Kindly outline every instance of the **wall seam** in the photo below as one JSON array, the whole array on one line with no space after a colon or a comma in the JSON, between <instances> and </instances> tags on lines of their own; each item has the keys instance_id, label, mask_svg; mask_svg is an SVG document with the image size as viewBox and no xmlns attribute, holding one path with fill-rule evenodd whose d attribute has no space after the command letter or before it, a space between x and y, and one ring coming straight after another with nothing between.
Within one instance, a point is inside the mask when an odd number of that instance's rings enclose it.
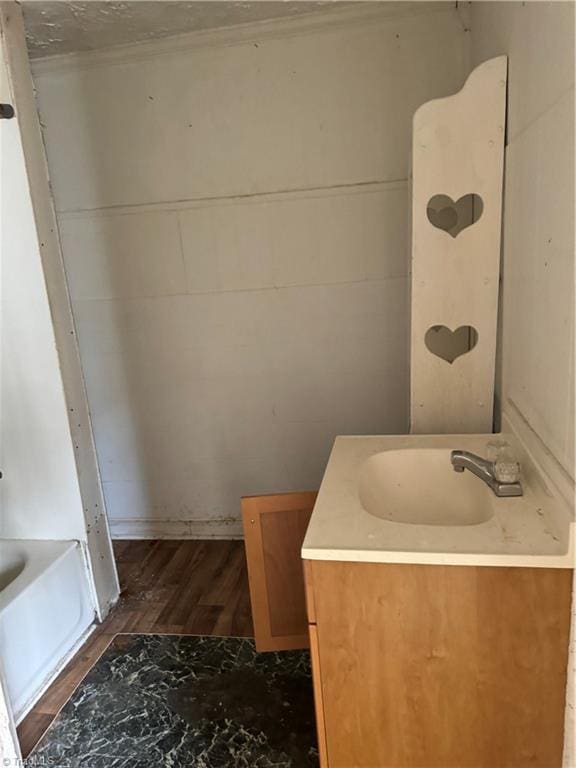
<instances>
[{"instance_id":1,"label":"wall seam","mask_svg":"<svg viewBox=\"0 0 576 768\"><path fill-rule=\"evenodd\" d=\"M310 199L351 194L368 194L373 192L405 188L407 178L380 180L298 188L292 188L251 193L226 194L217 196L202 196L169 201L148 202L73 209L57 209L57 215L64 219L100 216L129 215L157 211L177 211L190 209L214 207L225 205L255 204L295 199Z\"/></svg>"}]
</instances>

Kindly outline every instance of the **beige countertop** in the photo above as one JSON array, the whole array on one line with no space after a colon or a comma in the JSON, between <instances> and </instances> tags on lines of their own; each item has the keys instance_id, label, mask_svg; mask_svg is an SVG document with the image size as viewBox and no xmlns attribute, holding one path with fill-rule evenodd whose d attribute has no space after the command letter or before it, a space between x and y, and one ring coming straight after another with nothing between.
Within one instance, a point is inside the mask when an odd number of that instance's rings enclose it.
<instances>
[{"instance_id":1,"label":"beige countertop","mask_svg":"<svg viewBox=\"0 0 576 768\"><path fill-rule=\"evenodd\" d=\"M486 457L489 443L496 435L448 435L354 436L338 437L334 444L302 549L303 559L365 562L568 568L574 568L574 513L512 436L506 433L505 437L520 458L524 496L515 498L497 498L479 478L472 478L478 485L478 493L489 495L482 500L492 508L491 518L475 524L461 525L436 525L396 522L369 514L362 506L359 490L359 479L365 462L376 453L407 449L438 449L446 452L446 471L453 472L450 463L450 449L462 449ZM415 472L413 478L414 484L422 480Z\"/></svg>"}]
</instances>

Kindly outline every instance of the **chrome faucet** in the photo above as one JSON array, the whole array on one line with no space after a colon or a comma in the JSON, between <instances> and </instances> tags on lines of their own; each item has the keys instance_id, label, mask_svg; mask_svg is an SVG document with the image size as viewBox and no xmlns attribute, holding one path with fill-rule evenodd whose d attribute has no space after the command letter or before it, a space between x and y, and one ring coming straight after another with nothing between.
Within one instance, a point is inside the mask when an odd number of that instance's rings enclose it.
<instances>
[{"instance_id":1,"label":"chrome faucet","mask_svg":"<svg viewBox=\"0 0 576 768\"><path fill-rule=\"evenodd\" d=\"M454 471L463 473L466 468L489 486L497 497L514 497L523 495L522 485L519 481L519 466L516 461L511 467L510 463L502 464L497 461L489 461L466 450L452 450L451 455L451 461Z\"/></svg>"}]
</instances>

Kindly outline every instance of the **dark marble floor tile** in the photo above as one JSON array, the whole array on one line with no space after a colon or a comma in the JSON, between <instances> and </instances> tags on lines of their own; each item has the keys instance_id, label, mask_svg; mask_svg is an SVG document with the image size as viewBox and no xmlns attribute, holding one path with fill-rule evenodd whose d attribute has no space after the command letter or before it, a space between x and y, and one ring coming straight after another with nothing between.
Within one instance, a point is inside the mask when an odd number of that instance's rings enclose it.
<instances>
[{"instance_id":1,"label":"dark marble floor tile","mask_svg":"<svg viewBox=\"0 0 576 768\"><path fill-rule=\"evenodd\" d=\"M37 763L65 768L208 768L316 768L318 763L309 658L306 652L256 653L253 642L249 639L154 635L122 635L117 637L79 687L34 751L32 757Z\"/></svg>"}]
</instances>

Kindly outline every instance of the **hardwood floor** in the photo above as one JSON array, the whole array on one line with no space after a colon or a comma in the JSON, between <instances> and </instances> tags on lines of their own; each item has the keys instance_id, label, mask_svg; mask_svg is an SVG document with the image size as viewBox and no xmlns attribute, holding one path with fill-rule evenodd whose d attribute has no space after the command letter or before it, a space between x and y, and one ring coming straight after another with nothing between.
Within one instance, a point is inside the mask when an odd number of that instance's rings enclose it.
<instances>
[{"instance_id":1,"label":"hardwood floor","mask_svg":"<svg viewBox=\"0 0 576 768\"><path fill-rule=\"evenodd\" d=\"M108 617L93 633L18 727L18 733L23 755L27 756L81 681L117 633L195 634L229 636L253 636L248 583L243 541L203 541L147 540L143 541L116 541L114 546L121 587L120 600Z\"/></svg>"}]
</instances>

